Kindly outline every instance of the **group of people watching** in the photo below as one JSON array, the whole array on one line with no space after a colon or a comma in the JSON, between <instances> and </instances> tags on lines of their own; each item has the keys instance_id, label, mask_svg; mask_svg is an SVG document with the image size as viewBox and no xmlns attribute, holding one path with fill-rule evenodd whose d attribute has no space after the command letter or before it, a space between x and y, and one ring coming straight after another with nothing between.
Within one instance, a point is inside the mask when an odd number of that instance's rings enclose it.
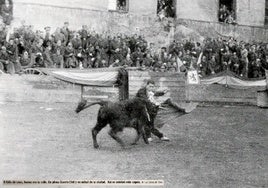
<instances>
[{"instance_id":1,"label":"group of people watching","mask_svg":"<svg viewBox=\"0 0 268 188\"><path fill-rule=\"evenodd\" d=\"M191 40L187 40L182 43L179 43L175 41L170 45L169 49L169 53L171 57L177 57L177 63L179 68L180 66L181 71L186 71L190 69L197 69L201 77L216 74L225 70L229 70L242 77L247 78L259 78L265 76L265 69L268 69L268 43L260 43L254 42L250 43L246 43L242 41L238 41L231 37L226 39L220 38L209 38L205 39L202 43L196 42L192 42Z\"/></svg>"},{"instance_id":2,"label":"group of people watching","mask_svg":"<svg viewBox=\"0 0 268 188\"><path fill-rule=\"evenodd\" d=\"M221 22L231 24L236 24L235 16L235 12L231 9L229 9L226 5L222 4L221 3L219 10L218 19L219 17L219 22Z\"/></svg>"},{"instance_id":3,"label":"group of people watching","mask_svg":"<svg viewBox=\"0 0 268 188\"><path fill-rule=\"evenodd\" d=\"M108 35L107 33L97 33L94 31L89 31L87 26L83 25L81 29L76 31L71 31L69 28L69 23L65 22L63 28L57 28L55 32L51 33L51 27L44 27L45 32L39 31L34 32L32 26L23 26L14 30L14 33L8 37L6 41L6 31L4 25L0 31L2 33L0 41L1 48L0 55L0 69L5 72L12 74L19 73L25 68L45 67L48 68L89 68L112 67L120 66L137 67L145 68L150 66L150 69L157 70L161 67L160 60L167 57L160 57L154 47L153 43L148 44L144 37L136 34L128 36L129 35L118 34L115 36ZM166 68L174 71L178 68L174 65ZM176 64L176 58L172 59Z\"/></svg>"},{"instance_id":4,"label":"group of people watching","mask_svg":"<svg viewBox=\"0 0 268 188\"><path fill-rule=\"evenodd\" d=\"M173 41L169 46L158 49L154 43L147 42L144 37L136 34L131 35L119 34L112 36L106 33L97 33L88 29L84 24L81 29L76 31L69 30L69 23L65 22L63 27L57 29L52 33L50 27L44 28L44 32L38 30L34 32L32 26L23 26L14 30L14 33L8 37L4 26L0 27L0 69L4 72L12 74L17 73L22 73L24 68L34 68L38 67L53 68L76 68L85 69L90 68L113 67L121 66L130 67L138 67L142 70L146 70L163 72L167 71L174 72L186 72L190 69L196 69L201 76L205 76L218 73L227 69L243 77L255 78L264 76L265 71L268 67L268 44L262 43L247 43L237 41L233 38L224 39L220 38L215 39L208 38L202 42L195 42L191 40Z\"/></svg>"}]
</instances>

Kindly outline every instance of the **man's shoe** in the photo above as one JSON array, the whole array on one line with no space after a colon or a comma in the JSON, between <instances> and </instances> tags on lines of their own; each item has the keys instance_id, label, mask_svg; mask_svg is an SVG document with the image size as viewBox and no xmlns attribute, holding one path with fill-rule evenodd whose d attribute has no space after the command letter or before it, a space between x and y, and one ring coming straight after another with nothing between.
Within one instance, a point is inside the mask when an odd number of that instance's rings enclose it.
<instances>
[{"instance_id":1,"label":"man's shoe","mask_svg":"<svg viewBox=\"0 0 268 188\"><path fill-rule=\"evenodd\" d=\"M148 142L152 142L153 140L150 136L148 139Z\"/></svg>"},{"instance_id":2,"label":"man's shoe","mask_svg":"<svg viewBox=\"0 0 268 188\"><path fill-rule=\"evenodd\" d=\"M170 139L168 137L164 136L161 138L161 141L170 141Z\"/></svg>"}]
</instances>

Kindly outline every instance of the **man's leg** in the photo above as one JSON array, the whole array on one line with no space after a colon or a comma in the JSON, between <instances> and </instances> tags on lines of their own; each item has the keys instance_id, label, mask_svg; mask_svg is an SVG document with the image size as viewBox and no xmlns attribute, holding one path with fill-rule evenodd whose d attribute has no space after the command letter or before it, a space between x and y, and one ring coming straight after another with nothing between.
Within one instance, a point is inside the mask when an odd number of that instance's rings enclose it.
<instances>
[{"instance_id":1,"label":"man's leg","mask_svg":"<svg viewBox=\"0 0 268 188\"><path fill-rule=\"evenodd\" d=\"M144 126L145 134L147 138L151 138L151 127L147 126Z\"/></svg>"},{"instance_id":2,"label":"man's leg","mask_svg":"<svg viewBox=\"0 0 268 188\"><path fill-rule=\"evenodd\" d=\"M154 127L154 121L153 119L150 129L150 133L154 134L156 136L163 141L169 141L169 138L165 137L159 130ZM148 138L152 138L147 136L148 140L148 141L152 141L153 140Z\"/></svg>"}]
</instances>

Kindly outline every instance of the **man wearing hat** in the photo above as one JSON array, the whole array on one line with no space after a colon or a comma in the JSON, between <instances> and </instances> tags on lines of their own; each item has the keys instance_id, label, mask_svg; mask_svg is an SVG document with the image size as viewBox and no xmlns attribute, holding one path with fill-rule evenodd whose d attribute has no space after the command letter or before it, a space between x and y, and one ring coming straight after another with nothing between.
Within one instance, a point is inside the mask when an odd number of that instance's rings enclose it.
<instances>
[{"instance_id":1,"label":"man wearing hat","mask_svg":"<svg viewBox=\"0 0 268 188\"><path fill-rule=\"evenodd\" d=\"M50 31L51 31L51 27L47 26L43 29L45 30L45 34L44 39L47 40L51 40L51 36Z\"/></svg>"},{"instance_id":2,"label":"man wearing hat","mask_svg":"<svg viewBox=\"0 0 268 188\"><path fill-rule=\"evenodd\" d=\"M83 24L82 29L80 32L81 40L82 44L82 48L85 49L87 48L87 40L88 34L87 27L88 26L84 25Z\"/></svg>"},{"instance_id":3,"label":"man wearing hat","mask_svg":"<svg viewBox=\"0 0 268 188\"><path fill-rule=\"evenodd\" d=\"M64 22L64 25L61 30L61 33L63 33L65 37L66 43L67 45L68 41L69 43L70 37L69 22Z\"/></svg>"},{"instance_id":4,"label":"man wearing hat","mask_svg":"<svg viewBox=\"0 0 268 188\"><path fill-rule=\"evenodd\" d=\"M50 33L51 29L52 28L48 26L44 28L45 32L44 37L44 45L45 49L48 45L51 45L52 39L52 37Z\"/></svg>"}]
</instances>

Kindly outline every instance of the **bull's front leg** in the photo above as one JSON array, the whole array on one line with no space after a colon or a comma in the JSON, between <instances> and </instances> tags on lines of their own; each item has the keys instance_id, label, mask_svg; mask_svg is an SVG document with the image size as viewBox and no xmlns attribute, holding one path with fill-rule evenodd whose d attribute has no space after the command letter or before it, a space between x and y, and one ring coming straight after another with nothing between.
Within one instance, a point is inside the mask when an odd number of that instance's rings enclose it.
<instances>
[{"instance_id":1,"label":"bull's front leg","mask_svg":"<svg viewBox=\"0 0 268 188\"><path fill-rule=\"evenodd\" d=\"M95 126L92 130L92 132L93 144L94 148L99 148L99 146L97 140L97 134L107 125L107 121L103 120L104 119L99 118L100 116L98 115L98 120Z\"/></svg>"},{"instance_id":2,"label":"bull's front leg","mask_svg":"<svg viewBox=\"0 0 268 188\"><path fill-rule=\"evenodd\" d=\"M146 135L144 130L144 126L143 123L139 122L138 123L136 127L137 135L134 142L133 141L132 145L136 145L139 140L141 136L143 136L144 142L147 144L149 144L148 139Z\"/></svg>"},{"instance_id":3,"label":"bull's front leg","mask_svg":"<svg viewBox=\"0 0 268 188\"><path fill-rule=\"evenodd\" d=\"M132 126L136 129L137 135L133 143L132 144L132 145L136 145L142 135L142 125L140 121L138 120L134 123L136 123L135 126Z\"/></svg>"},{"instance_id":4,"label":"bull's front leg","mask_svg":"<svg viewBox=\"0 0 268 188\"><path fill-rule=\"evenodd\" d=\"M137 135L134 141L131 145L136 145L139 140L141 136L141 134L136 128L137 134Z\"/></svg>"},{"instance_id":5,"label":"bull's front leg","mask_svg":"<svg viewBox=\"0 0 268 188\"><path fill-rule=\"evenodd\" d=\"M119 132L113 129L111 129L108 134L115 140L124 148L125 148L125 144L124 143L120 137L118 137L117 132Z\"/></svg>"},{"instance_id":6,"label":"bull's front leg","mask_svg":"<svg viewBox=\"0 0 268 188\"><path fill-rule=\"evenodd\" d=\"M149 144L148 137L146 135L144 129L142 133L142 134L144 142L147 144Z\"/></svg>"},{"instance_id":7,"label":"bull's front leg","mask_svg":"<svg viewBox=\"0 0 268 188\"><path fill-rule=\"evenodd\" d=\"M97 137L98 131L97 130L93 128L92 131L93 144L94 148L97 148L95 149L99 148L99 146L97 142Z\"/></svg>"}]
</instances>

